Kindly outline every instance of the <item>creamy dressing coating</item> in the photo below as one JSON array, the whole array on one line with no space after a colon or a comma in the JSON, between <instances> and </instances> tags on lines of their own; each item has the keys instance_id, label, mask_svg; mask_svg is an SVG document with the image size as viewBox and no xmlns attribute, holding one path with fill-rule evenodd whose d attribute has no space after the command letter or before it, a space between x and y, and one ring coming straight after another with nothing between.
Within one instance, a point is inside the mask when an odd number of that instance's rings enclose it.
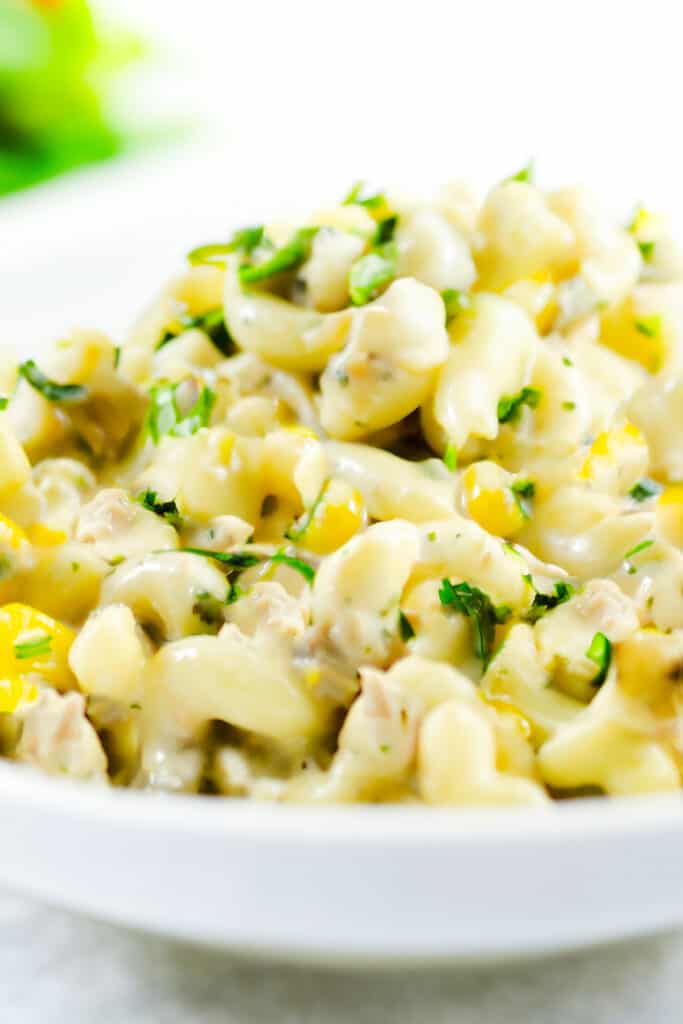
<instances>
[{"instance_id":1,"label":"creamy dressing coating","mask_svg":"<svg viewBox=\"0 0 683 1024\"><path fill-rule=\"evenodd\" d=\"M525 171L493 187L482 201L459 182L420 202L354 187L342 203L318 210L305 225L250 226L190 253L188 268L165 287L119 347L101 333L81 330L59 340L49 354L4 373L0 425L0 755L44 769L105 784L277 800L539 805L583 793L617 794L680 790L683 761L683 261L661 217L641 208L627 225L613 224L584 189L541 190Z\"/></svg>"}]
</instances>

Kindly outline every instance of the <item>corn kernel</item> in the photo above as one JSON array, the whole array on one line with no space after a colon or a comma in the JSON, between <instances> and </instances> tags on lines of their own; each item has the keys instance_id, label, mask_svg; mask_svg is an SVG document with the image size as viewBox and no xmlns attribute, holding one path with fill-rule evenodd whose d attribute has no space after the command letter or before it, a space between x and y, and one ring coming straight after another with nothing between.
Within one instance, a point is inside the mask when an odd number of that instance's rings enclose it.
<instances>
[{"instance_id":1,"label":"corn kernel","mask_svg":"<svg viewBox=\"0 0 683 1024\"><path fill-rule=\"evenodd\" d=\"M683 547L683 484L667 486L658 499L656 509L656 519L658 528L668 540L679 547Z\"/></svg>"},{"instance_id":2,"label":"corn kernel","mask_svg":"<svg viewBox=\"0 0 683 1024\"><path fill-rule=\"evenodd\" d=\"M482 462L471 464L463 474L462 480L464 487L465 502L467 510L472 519L488 532L501 537L509 537L519 532L525 524L525 517L507 481L508 474L493 463Z\"/></svg>"},{"instance_id":3,"label":"corn kernel","mask_svg":"<svg viewBox=\"0 0 683 1024\"><path fill-rule=\"evenodd\" d=\"M0 494L5 495L12 493L28 481L31 476L31 466L24 449L8 425L0 421Z\"/></svg>"},{"instance_id":4,"label":"corn kernel","mask_svg":"<svg viewBox=\"0 0 683 1024\"><path fill-rule=\"evenodd\" d=\"M648 449L646 441L640 430L627 420L623 426L602 432L596 437L578 473L579 480L588 481L609 492L624 493L646 473L648 464Z\"/></svg>"},{"instance_id":5,"label":"corn kernel","mask_svg":"<svg viewBox=\"0 0 683 1024\"><path fill-rule=\"evenodd\" d=\"M313 552L323 555L332 552L344 544L364 525L366 518L362 496L356 489L341 481L333 480L327 487L321 500L316 507L299 540L301 545Z\"/></svg>"},{"instance_id":6,"label":"corn kernel","mask_svg":"<svg viewBox=\"0 0 683 1024\"><path fill-rule=\"evenodd\" d=\"M32 544L41 547L48 547L60 545L67 540L67 534L63 531L53 529L41 523L36 523L28 528L28 536Z\"/></svg>"},{"instance_id":7,"label":"corn kernel","mask_svg":"<svg viewBox=\"0 0 683 1024\"><path fill-rule=\"evenodd\" d=\"M637 362L652 374L657 373L662 367L666 358L669 346L669 330L665 321L652 311L639 308L631 296L618 307L605 313L601 321L600 342L604 345L626 358Z\"/></svg>"},{"instance_id":8,"label":"corn kernel","mask_svg":"<svg viewBox=\"0 0 683 1024\"><path fill-rule=\"evenodd\" d=\"M0 676L23 679L35 672L48 682L60 689L67 689L75 686L75 681L68 664L68 653L75 636L73 631L49 616L30 606L19 603L11 603L0 607Z\"/></svg>"},{"instance_id":9,"label":"corn kernel","mask_svg":"<svg viewBox=\"0 0 683 1024\"><path fill-rule=\"evenodd\" d=\"M19 677L0 678L0 713L13 713L24 703L30 703L36 700L38 696L38 688L34 683Z\"/></svg>"}]
</instances>

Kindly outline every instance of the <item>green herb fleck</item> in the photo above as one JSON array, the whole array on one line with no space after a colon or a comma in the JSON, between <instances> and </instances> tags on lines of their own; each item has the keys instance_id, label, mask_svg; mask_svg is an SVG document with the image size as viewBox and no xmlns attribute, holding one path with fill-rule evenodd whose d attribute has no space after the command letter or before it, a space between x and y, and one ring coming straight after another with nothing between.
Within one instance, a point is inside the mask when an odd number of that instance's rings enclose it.
<instances>
[{"instance_id":1,"label":"green herb fleck","mask_svg":"<svg viewBox=\"0 0 683 1024\"><path fill-rule=\"evenodd\" d=\"M71 563L71 569L74 573L80 570L80 563L74 561L72 562Z\"/></svg>"},{"instance_id":2,"label":"green herb fleck","mask_svg":"<svg viewBox=\"0 0 683 1024\"><path fill-rule=\"evenodd\" d=\"M228 356L234 354L236 348L234 342L227 329L222 308L217 307L203 314L192 317L185 315L178 318L180 326L179 330L168 330L163 334L156 347L157 351L175 339L186 330L197 329L203 331L222 354Z\"/></svg>"},{"instance_id":3,"label":"green herb fleck","mask_svg":"<svg viewBox=\"0 0 683 1024\"><path fill-rule=\"evenodd\" d=\"M441 604L446 608L452 609L470 618L474 631L474 653L482 662L485 668L490 658L495 637L495 626L509 619L510 609L505 605L495 606L487 594L465 582L454 584L448 579L443 578L438 592Z\"/></svg>"},{"instance_id":4,"label":"green herb fleck","mask_svg":"<svg viewBox=\"0 0 683 1024\"><path fill-rule=\"evenodd\" d=\"M121 346L115 346L113 352L113 363L114 369L118 369L120 363L121 351Z\"/></svg>"},{"instance_id":5,"label":"green herb fleck","mask_svg":"<svg viewBox=\"0 0 683 1024\"><path fill-rule=\"evenodd\" d=\"M264 240L264 229L262 225L244 227L236 231L228 242L207 244L195 248L188 254L187 258L191 265L207 264L221 266L226 265L223 257L233 252L242 252L249 254Z\"/></svg>"},{"instance_id":6,"label":"green herb fleck","mask_svg":"<svg viewBox=\"0 0 683 1024\"><path fill-rule=\"evenodd\" d=\"M296 232L287 244L278 249L268 258L256 264L243 264L238 271L241 284L252 284L266 281L280 273L298 268L308 257L312 242L319 229L315 227L305 227Z\"/></svg>"},{"instance_id":7,"label":"green herb fleck","mask_svg":"<svg viewBox=\"0 0 683 1024\"><path fill-rule=\"evenodd\" d=\"M529 387L523 387L520 392L512 396L504 396L499 400L497 408L497 418L500 423L515 422L519 417L523 405L527 405L531 408L537 408L541 399L541 391L537 389Z\"/></svg>"},{"instance_id":8,"label":"green herb fleck","mask_svg":"<svg viewBox=\"0 0 683 1024\"><path fill-rule=\"evenodd\" d=\"M265 557L248 552L222 552L209 549L190 547L184 547L176 550L184 553L188 553L208 558L216 561L230 568L242 571L259 563L265 559Z\"/></svg>"},{"instance_id":9,"label":"green herb fleck","mask_svg":"<svg viewBox=\"0 0 683 1024\"><path fill-rule=\"evenodd\" d=\"M530 519L532 512L531 505L531 501L535 495L535 485L533 481L528 479L514 481L511 486L511 490L518 508L524 519Z\"/></svg>"},{"instance_id":10,"label":"green herb fleck","mask_svg":"<svg viewBox=\"0 0 683 1024\"><path fill-rule=\"evenodd\" d=\"M537 592L533 600L532 604L525 617L528 622L533 623L544 616L548 611L569 600L575 593L574 588L569 584L563 581L559 581L554 583L554 593L552 594Z\"/></svg>"},{"instance_id":11,"label":"green herb fleck","mask_svg":"<svg viewBox=\"0 0 683 1024\"><path fill-rule=\"evenodd\" d=\"M59 403L74 403L83 401L87 395L87 390L84 386L75 384L60 384L50 379L41 371L33 360L30 359L20 364L18 370L19 374L37 391L43 395L48 401Z\"/></svg>"},{"instance_id":12,"label":"green herb fleck","mask_svg":"<svg viewBox=\"0 0 683 1024\"><path fill-rule=\"evenodd\" d=\"M503 183L506 183L515 181L519 182L530 183L533 181L534 173L534 166L533 161L529 161L528 163L514 174L504 179Z\"/></svg>"},{"instance_id":13,"label":"green herb fleck","mask_svg":"<svg viewBox=\"0 0 683 1024\"><path fill-rule=\"evenodd\" d=\"M628 492L630 497L638 502L642 502L658 495L663 489L662 485L649 478L643 478L634 485Z\"/></svg>"},{"instance_id":14,"label":"green herb fleck","mask_svg":"<svg viewBox=\"0 0 683 1024\"><path fill-rule=\"evenodd\" d=\"M585 655L598 666L598 673L590 683L595 687L600 687L604 682L608 673L611 661L612 646L609 640L602 632L596 632Z\"/></svg>"},{"instance_id":15,"label":"green herb fleck","mask_svg":"<svg viewBox=\"0 0 683 1024\"><path fill-rule=\"evenodd\" d=\"M224 617L223 610L226 603L208 592L202 592L196 595L192 611L205 624L212 627L215 627L224 621Z\"/></svg>"},{"instance_id":16,"label":"green herb fleck","mask_svg":"<svg viewBox=\"0 0 683 1024\"><path fill-rule=\"evenodd\" d=\"M40 633L33 638L22 642L14 643L14 652L16 659L21 660L48 655L51 653L51 638L48 634Z\"/></svg>"},{"instance_id":17,"label":"green herb fleck","mask_svg":"<svg viewBox=\"0 0 683 1024\"><path fill-rule=\"evenodd\" d=\"M143 430L151 437L154 444L158 444L161 437L168 435L179 437L190 436L203 427L208 427L211 413L216 400L216 393L204 385L195 403L183 417L177 403L176 392L182 381L171 384L161 384L153 386L149 391L150 403L145 419Z\"/></svg>"},{"instance_id":18,"label":"green herb fleck","mask_svg":"<svg viewBox=\"0 0 683 1024\"><path fill-rule=\"evenodd\" d=\"M448 442L443 457L443 461L449 471L454 473L457 469L458 459L457 450L455 446L452 442Z\"/></svg>"},{"instance_id":19,"label":"green herb fleck","mask_svg":"<svg viewBox=\"0 0 683 1024\"><path fill-rule=\"evenodd\" d=\"M389 242L377 247L353 263L349 275L349 292L352 304L358 306L366 304L377 296L383 288L395 278L397 270L397 250L394 242Z\"/></svg>"},{"instance_id":20,"label":"green herb fleck","mask_svg":"<svg viewBox=\"0 0 683 1024\"><path fill-rule=\"evenodd\" d=\"M315 570L311 565L301 559L287 554L281 550L271 556L270 561L276 564L283 564L300 573L309 584L312 582L315 576Z\"/></svg>"},{"instance_id":21,"label":"green herb fleck","mask_svg":"<svg viewBox=\"0 0 683 1024\"><path fill-rule=\"evenodd\" d=\"M406 643L415 637L415 630L407 617L403 611L399 608L398 615L398 628L401 640Z\"/></svg>"},{"instance_id":22,"label":"green herb fleck","mask_svg":"<svg viewBox=\"0 0 683 1024\"><path fill-rule=\"evenodd\" d=\"M298 525L294 524L285 532L285 537L290 540L295 541L299 541L304 535L308 529L320 505L324 498L329 482L327 479L324 483L318 495L314 501L298 522Z\"/></svg>"},{"instance_id":23,"label":"green herb fleck","mask_svg":"<svg viewBox=\"0 0 683 1024\"><path fill-rule=\"evenodd\" d=\"M374 193L367 195L362 195L366 184L362 181L357 181L351 188L341 203L344 205L360 205L368 209L376 209L386 204L386 196L382 193Z\"/></svg>"},{"instance_id":24,"label":"green herb fleck","mask_svg":"<svg viewBox=\"0 0 683 1024\"><path fill-rule=\"evenodd\" d=\"M441 294L445 307L445 321L447 326L462 312L471 307L472 301L470 295L464 291L453 289L445 289Z\"/></svg>"},{"instance_id":25,"label":"green herb fleck","mask_svg":"<svg viewBox=\"0 0 683 1024\"><path fill-rule=\"evenodd\" d=\"M179 512L175 500L159 501L157 492L152 490L145 490L138 495L136 500L146 509L163 518L173 526L180 529L184 523Z\"/></svg>"},{"instance_id":26,"label":"green herb fleck","mask_svg":"<svg viewBox=\"0 0 683 1024\"><path fill-rule=\"evenodd\" d=\"M562 408L567 411L574 411L576 407L576 403L572 401L562 401Z\"/></svg>"},{"instance_id":27,"label":"green herb fleck","mask_svg":"<svg viewBox=\"0 0 683 1024\"><path fill-rule=\"evenodd\" d=\"M637 331L646 336L653 338L659 336L662 325L662 319L660 315L656 314L651 316L634 319L634 325Z\"/></svg>"},{"instance_id":28,"label":"green herb fleck","mask_svg":"<svg viewBox=\"0 0 683 1024\"><path fill-rule=\"evenodd\" d=\"M435 531L430 531L427 535L427 539L429 542L433 542L437 540L437 535Z\"/></svg>"},{"instance_id":29,"label":"green herb fleck","mask_svg":"<svg viewBox=\"0 0 683 1024\"><path fill-rule=\"evenodd\" d=\"M9 402L9 398L5 396L0 396L0 411L5 410L7 407Z\"/></svg>"},{"instance_id":30,"label":"green herb fleck","mask_svg":"<svg viewBox=\"0 0 683 1024\"><path fill-rule=\"evenodd\" d=\"M399 219L398 215L391 215L380 220L378 223L370 243L375 247L383 245L388 242L392 241Z\"/></svg>"},{"instance_id":31,"label":"green herb fleck","mask_svg":"<svg viewBox=\"0 0 683 1024\"><path fill-rule=\"evenodd\" d=\"M645 262L650 262L653 256L656 243L653 241L638 241L637 243L642 257Z\"/></svg>"},{"instance_id":32,"label":"green herb fleck","mask_svg":"<svg viewBox=\"0 0 683 1024\"><path fill-rule=\"evenodd\" d=\"M564 356L563 358L562 356L562 361L565 366L572 367L574 366L574 364L570 358L566 356Z\"/></svg>"},{"instance_id":33,"label":"green herb fleck","mask_svg":"<svg viewBox=\"0 0 683 1024\"><path fill-rule=\"evenodd\" d=\"M627 560L637 554L649 548L654 544L654 540L650 539L646 539L633 547L633 548L626 552L624 556L624 560Z\"/></svg>"}]
</instances>

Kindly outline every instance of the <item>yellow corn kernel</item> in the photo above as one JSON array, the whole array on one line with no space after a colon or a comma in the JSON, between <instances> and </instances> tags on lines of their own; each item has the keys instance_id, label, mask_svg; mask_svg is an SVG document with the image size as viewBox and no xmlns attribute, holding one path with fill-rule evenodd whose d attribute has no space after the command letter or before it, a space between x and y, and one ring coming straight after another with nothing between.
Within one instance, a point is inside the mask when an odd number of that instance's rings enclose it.
<instances>
[{"instance_id":1,"label":"yellow corn kernel","mask_svg":"<svg viewBox=\"0 0 683 1024\"><path fill-rule=\"evenodd\" d=\"M5 422L0 422L0 493L4 496L12 493L28 481L31 476L31 465L23 447L17 439L12 430Z\"/></svg>"},{"instance_id":2,"label":"yellow corn kernel","mask_svg":"<svg viewBox=\"0 0 683 1024\"><path fill-rule=\"evenodd\" d=\"M657 373L663 366L669 347L669 329L664 319L651 311L638 308L632 297L628 297L620 306L608 311L602 316L600 338L601 343L626 358L637 362L652 374Z\"/></svg>"},{"instance_id":3,"label":"yellow corn kernel","mask_svg":"<svg viewBox=\"0 0 683 1024\"><path fill-rule=\"evenodd\" d=\"M678 484L666 487L658 498L656 509L656 518L657 526L666 539L679 547L683 547L683 485Z\"/></svg>"},{"instance_id":4,"label":"yellow corn kernel","mask_svg":"<svg viewBox=\"0 0 683 1024\"><path fill-rule=\"evenodd\" d=\"M310 551L323 555L332 552L348 541L365 523L366 517L362 496L356 489L341 481L333 480L328 485L321 499L315 507L309 519L305 519L299 528L304 527L298 542Z\"/></svg>"},{"instance_id":5,"label":"yellow corn kernel","mask_svg":"<svg viewBox=\"0 0 683 1024\"><path fill-rule=\"evenodd\" d=\"M22 704L32 702L38 698L38 687L29 680L19 677L10 678L0 678L0 713L14 713Z\"/></svg>"},{"instance_id":6,"label":"yellow corn kernel","mask_svg":"<svg viewBox=\"0 0 683 1024\"><path fill-rule=\"evenodd\" d=\"M28 536L32 544L41 547L48 547L60 545L67 540L67 534L63 531L53 529L41 523L36 523L28 528Z\"/></svg>"},{"instance_id":7,"label":"yellow corn kernel","mask_svg":"<svg viewBox=\"0 0 683 1024\"><path fill-rule=\"evenodd\" d=\"M589 481L610 492L624 493L646 473L648 464L648 450L647 443L642 433L634 424L626 421L622 426L601 432L595 439L578 473L579 480Z\"/></svg>"},{"instance_id":8,"label":"yellow corn kernel","mask_svg":"<svg viewBox=\"0 0 683 1024\"><path fill-rule=\"evenodd\" d=\"M510 537L519 532L525 524L525 518L509 485L505 483L508 473L491 463L481 462L473 464L466 469L462 478L466 507L470 517L489 533L502 537Z\"/></svg>"},{"instance_id":9,"label":"yellow corn kernel","mask_svg":"<svg viewBox=\"0 0 683 1024\"><path fill-rule=\"evenodd\" d=\"M76 634L71 629L31 606L19 603L10 603L0 607L0 677L23 678L36 673L57 688L66 689L74 687L76 683L68 664L68 653Z\"/></svg>"}]
</instances>

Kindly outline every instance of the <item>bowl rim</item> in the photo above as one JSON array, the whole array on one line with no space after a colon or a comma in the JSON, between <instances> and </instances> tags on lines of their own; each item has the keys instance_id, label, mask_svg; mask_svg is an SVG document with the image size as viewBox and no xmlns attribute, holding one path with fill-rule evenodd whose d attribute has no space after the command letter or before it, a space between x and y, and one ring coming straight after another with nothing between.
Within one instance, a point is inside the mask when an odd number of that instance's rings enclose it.
<instances>
[{"instance_id":1,"label":"bowl rim","mask_svg":"<svg viewBox=\"0 0 683 1024\"><path fill-rule=\"evenodd\" d=\"M620 797L589 797L532 807L431 807L420 805L379 805L357 804L318 805L288 804L194 794L171 794L118 788L47 775L36 769L8 762L0 765L0 807L34 811L48 815L88 821L94 826L112 825L142 832L168 831L251 841L375 846L390 842L404 847L425 846L436 843L467 844L491 840L517 844L532 841L552 845L579 838L585 840L622 839L642 833L683 833L683 801L681 792Z\"/></svg>"}]
</instances>

